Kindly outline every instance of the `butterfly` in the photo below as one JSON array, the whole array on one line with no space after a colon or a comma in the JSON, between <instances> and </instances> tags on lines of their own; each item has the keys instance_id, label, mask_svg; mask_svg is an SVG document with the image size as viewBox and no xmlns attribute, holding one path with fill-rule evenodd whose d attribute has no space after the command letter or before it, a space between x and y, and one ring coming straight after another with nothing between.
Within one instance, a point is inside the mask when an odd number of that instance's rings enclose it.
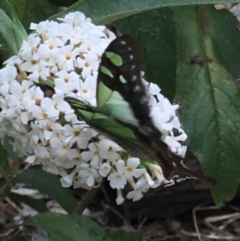
<instances>
[{"instance_id":1,"label":"butterfly","mask_svg":"<svg viewBox=\"0 0 240 241\"><path fill-rule=\"evenodd\" d=\"M150 159L158 162L162 169L164 177L169 180L177 175L182 178L189 177L198 179L210 185L215 184L215 180L202 174L190 170L184 166L182 158L171 151L166 143L161 140L162 133L155 125L150 114L150 110L149 95L143 82L141 74L142 66L142 59L140 49L134 38L128 35L122 35L111 42L103 54L101 60L98 72L96 97L97 99L97 106L93 106L81 100L71 97L65 97L65 99L73 109L80 120L84 120L92 127L100 133L108 137L134 156L137 156L142 159Z\"/></svg>"}]
</instances>

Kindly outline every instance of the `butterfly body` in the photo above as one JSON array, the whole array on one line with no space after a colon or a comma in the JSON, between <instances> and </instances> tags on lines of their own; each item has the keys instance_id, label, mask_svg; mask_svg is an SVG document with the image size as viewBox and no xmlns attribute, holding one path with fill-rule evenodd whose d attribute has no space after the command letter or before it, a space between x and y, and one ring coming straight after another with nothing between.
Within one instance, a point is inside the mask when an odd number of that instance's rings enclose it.
<instances>
[{"instance_id":1,"label":"butterfly body","mask_svg":"<svg viewBox=\"0 0 240 241\"><path fill-rule=\"evenodd\" d=\"M157 161L161 165L165 179L170 179L177 175L183 178L187 177L191 177L199 179L209 184L213 184L215 180L202 174L191 171L182 164L182 158L169 150L168 145L162 141L162 134L158 128L154 124L150 114L151 108L149 101L149 95L146 87L143 82L141 74L141 58L139 48L132 36L124 35L112 41L103 54L99 70L97 81L97 107L94 107L84 102L71 97L64 98L72 107L79 118L85 120L88 124L114 141L135 156L142 158L146 158Z\"/></svg>"}]
</instances>

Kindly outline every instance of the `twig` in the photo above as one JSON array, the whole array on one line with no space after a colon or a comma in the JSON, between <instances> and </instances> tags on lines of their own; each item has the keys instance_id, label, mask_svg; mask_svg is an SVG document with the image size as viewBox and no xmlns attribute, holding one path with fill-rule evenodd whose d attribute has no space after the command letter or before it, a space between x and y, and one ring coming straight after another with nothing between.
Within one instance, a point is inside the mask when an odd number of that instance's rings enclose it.
<instances>
[{"instance_id":1,"label":"twig","mask_svg":"<svg viewBox=\"0 0 240 241\"><path fill-rule=\"evenodd\" d=\"M85 209L86 209L90 202L98 191L99 190L99 186L98 188L93 188L87 191L86 194L85 194L80 202L78 202L77 206L74 211L73 214L82 214Z\"/></svg>"},{"instance_id":2,"label":"twig","mask_svg":"<svg viewBox=\"0 0 240 241\"><path fill-rule=\"evenodd\" d=\"M202 204L198 206L193 209L192 213L193 217L194 225L197 235L199 241L202 241L200 231L199 233L198 223L197 225L196 211L200 210L204 204Z\"/></svg>"},{"instance_id":3,"label":"twig","mask_svg":"<svg viewBox=\"0 0 240 241\"><path fill-rule=\"evenodd\" d=\"M141 223L139 225L137 229L138 232L142 229L143 225L147 220L146 216Z\"/></svg>"},{"instance_id":4,"label":"twig","mask_svg":"<svg viewBox=\"0 0 240 241\"><path fill-rule=\"evenodd\" d=\"M220 231L221 230L225 228L226 228L226 226L240 218L240 213L239 215L235 217L231 217L230 219L225 221L224 224L219 227Z\"/></svg>"},{"instance_id":5,"label":"twig","mask_svg":"<svg viewBox=\"0 0 240 241\"><path fill-rule=\"evenodd\" d=\"M211 239L216 240L218 239L223 240L240 240L240 238L238 237L232 236L234 237L230 236L221 236L217 235L210 233L212 234L203 234L202 235L201 234L202 238L209 240ZM198 234L196 233L190 232L183 230L181 230L180 233L189 237L198 237Z\"/></svg>"},{"instance_id":6,"label":"twig","mask_svg":"<svg viewBox=\"0 0 240 241\"><path fill-rule=\"evenodd\" d=\"M120 219L121 219L124 225L129 225L129 223L126 219L125 221L125 216L121 214L118 210L113 207L112 207L107 204L105 204L105 207L111 211L113 213Z\"/></svg>"},{"instance_id":7,"label":"twig","mask_svg":"<svg viewBox=\"0 0 240 241\"><path fill-rule=\"evenodd\" d=\"M234 214L229 214L218 216L214 216L206 218L205 217L205 221L209 222L213 223L211 222L216 222L221 221L227 219L233 218L235 219L240 218L240 213L232 213Z\"/></svg>"},{"instance_id":8,"label":"twig","mask_svg":"<svg viewBox=\"0 0 240 241\"><path fill-rule=\"evenodd\" d=\"M5 199L9 204L11 206L20 213L21 213L21 209L7 197Z\"/></svg>"}]
</instances>

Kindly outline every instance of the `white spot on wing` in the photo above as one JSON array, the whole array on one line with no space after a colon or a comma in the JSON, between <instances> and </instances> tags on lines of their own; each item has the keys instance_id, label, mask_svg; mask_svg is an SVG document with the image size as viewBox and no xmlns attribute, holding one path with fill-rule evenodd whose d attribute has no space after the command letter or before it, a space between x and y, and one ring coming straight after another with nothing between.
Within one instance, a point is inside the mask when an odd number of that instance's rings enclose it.
<instances>
[{"instance_id":1,"label":"white spot on wing","mask_svg":"<svg viewBox=\"0 0 240 241\"><path fill-rule=\"evenodd\" d=\"M120 82L124 84L128 83L127 82L127 81L121 74L119 77Z\"/></svg>"},{"instance_id":2,"label":"white spot on wing","mask_svg":"<svg viewBox=\"0 0 240 241\"><path fill-rule=\"evenodd\" d=\"M139 100L140 103L143 104L148 103L149 99L149 98L145 96L143 97Z\"/></svg>"},{"instance_id":3,"label":"white spot on wing","mask_svg":"<svg viewBox=\"0 0 240 241\"><path fill-rule=\"evenodd\" d=\"M120 44L125 45L126 45L126 42L124 41L120 41Z\"/></svg>"},{"instance_id":4,"label":"white spot on wing","mask_svg":"<svg viewBox=\"0 0 240 241\"><path fill-rule=\"evenodd\" d=\"M138 85L137 84L134 88L134 92L136 92L140 90L140 86Z\"/></svg>"},{"instance_id":5,"label":"white spot on wing","mask_svg":"<svg viewBox=\"0 0 240 241\"><path fill-rule=\"evenodd\" d=\"M134 82L137 80L137 76L135 75L133 75L131 80Z\"/></svg>"}]
</instances>

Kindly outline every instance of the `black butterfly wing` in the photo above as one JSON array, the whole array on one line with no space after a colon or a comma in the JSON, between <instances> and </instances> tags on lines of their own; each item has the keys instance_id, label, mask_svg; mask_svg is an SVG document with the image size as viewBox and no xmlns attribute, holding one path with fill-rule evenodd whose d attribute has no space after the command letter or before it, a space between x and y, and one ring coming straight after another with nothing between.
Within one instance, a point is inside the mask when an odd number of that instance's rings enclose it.
<instances>
[{"instance_id":1,"label":"black butterfly wing","mask_svg":"<svg viewBox=\"0 0 240 241\"><path fill-rule=\"evenodd\" d=\"M159 130L153 123L150 115L149 96L141 76L142 63L141 56L141 52L136 42L131 36L124 35L113 40L103 54L99 69L97 83L97 105L99 113L101 112L109 118L111 118L125 126L134 132L135 136L140 140L144 147L144 152L152 159L157 161L160 165L162 167L165 178L170 179L177 174L181 177L193 177L210 184L214 184L214 179L192 171L182 165L182 158L171 152L168 147L161 139L162 134ZM109 129L105 127L97 126L102 131L108 133L110 137L116 135L114 129ZM83 111L79 107L78 111ZM112 138L117 142L117 138ZM130 141L126 139L126 143Z\"/></svg>"},{"instance_id":2,"label":"black butterfly wing","mask_svg":"<svg viewBox=\"0 0 240 241\"><path fill-rule=\"evenodd\" d=\"M143 83L141 75L142 63L141 52L139 47L133 37L128 35L124 35L119 37L113 41L109 45L102 56L101 65L100 63L98 78L98 84L97 95L98 105L104 105L100 101L104 91L101 91L100 86L101 83L114 92L118 92L129 105L134 116L139 123L144 123L150 120L150 116L149 99L146 89Z\"/></svg>"}]
</instances>

